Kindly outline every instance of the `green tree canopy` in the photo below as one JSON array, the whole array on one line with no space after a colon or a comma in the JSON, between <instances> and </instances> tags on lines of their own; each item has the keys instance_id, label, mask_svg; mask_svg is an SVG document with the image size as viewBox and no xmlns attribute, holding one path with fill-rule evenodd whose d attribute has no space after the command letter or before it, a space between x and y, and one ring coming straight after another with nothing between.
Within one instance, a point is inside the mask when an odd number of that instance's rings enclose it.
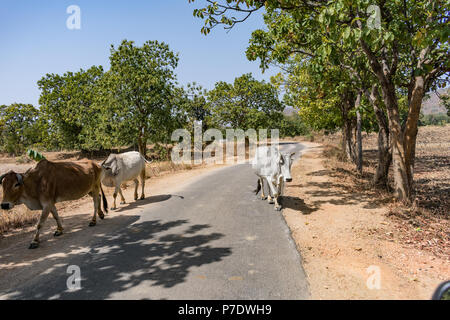
<instances>
[{"instance_id":1,"label":"green tree canopy","mask_svg":"<svg viewBox=\"0 0 450 320\"><path fill-rule=\"evenodd\" d=\"M155 41L147 41L141 46L136 46L133 41L124 40L118 47L111 46L111 53L110 57L111 67L100 84L99 93L99 98L96 103L104 110L99 128L114 132L115 136L103 142L108 144L115 143L122 145L129 143L137 143L141 153L145 154L147 141L157 142L171 135L167 132L173 127L177 112L172 105L176 77L174 71L178 63L178 55L172 52L166 43Z\"/></svg>"},{"instance_id":2,"label":"green tree canopy","mask_svg":"<svg viewBox=\"0 0 450 320\"><path fill-rule=\"evenodd\" d=\"M23 104L15 103L8 106L4 105L0 106L0 145L3 151L16 155L21 154L25 151L27 147L39 142L41 137L38 120L39 110L30 104Z\"/></svg>"},{"instance_id":3,"label":"green tree canopy","mask_svg":"<svg viewBox=\"0 0 450 320\"><path fill-rule=\"evenodd\" d=\"M271 128L282 119L283 104L279 101L277 89L272 84L257 80L250 74L245 74L240 77L236 78L233 83L217 82L214 88L208 92L208 101L212 117L212 121L223 128L228 127L246 130L250 128L256 129L265 128Z\"/></svg>"},{"instance_id":4,"label":"green tree canopy","mask_svg":"<svg viewBox=\"0 0 450 320\"><path fill-rule=\"evenodd\" d=\"M93 104L96 98L96 91L97 85L103 76L103 68L100 66L94 66L86 70L81 69L79 72L67 72L63 75L53 74L48 74L38 81L38 85L41 92L39 100L42 119L45 123L48 133L45 143L50 147L73 149L83 149L90 145L90 143L87 138L92 130L96 125L98 121L98 112L93 108Z\"/></svg>"}]
</instances>

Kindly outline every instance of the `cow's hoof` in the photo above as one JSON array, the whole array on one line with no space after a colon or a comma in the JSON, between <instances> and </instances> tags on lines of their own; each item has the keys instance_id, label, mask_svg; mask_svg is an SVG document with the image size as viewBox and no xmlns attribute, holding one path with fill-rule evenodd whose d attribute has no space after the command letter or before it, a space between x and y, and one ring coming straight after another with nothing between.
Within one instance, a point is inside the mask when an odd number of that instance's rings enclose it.
<instances>
[{"instance_id":1,"label":"cow's hoof","mask_svg":"<svg viewBox=\"0 0 450 320\"><path fill-rule=\"evenodd\" d=\"M57 237L62 235L63 233L64 232L60 230L56 230L54 233L54 237Z\"/></svg>"},{"instance_id":2,"label":"cow's hoof","mask_svg":"<svg viewBox=\"0 0 450 320\"><path fill-rule=\"evenodd\" d=\"M140 200L144 200L145 198L145 196L143 194L140 198Z\"/></svg>"},{"instance_id":3,"label":"cow's hoof","mask_svg":"<svg viewBox=\"0 0 450 320\"><path fill-rule=\"evenodd\" d=\"M101 219L103 220L105 216L103 212L99 212L98 214Z\"/></svg>"},{"instance_id":4,"label":"cow's hoof","mask_svg":"<svg viewBox=\"0 0 450 320\"><path fill-rule=\"evenodd\" d=\"M268 202L270 204L274 204L275 203L273 199L269 199Z\"/></svg>"},{"instance_id":5,"label":"cow's hoof","mask_svg":"<svg viewBox=\"0 0 450 320\"><path fill-rule=\"evenodd\" d=\"M126 204L126 201L121 201L120 204Z\"/></svg>"},{"instance_id":6,"label":"cow's hoof","mask_svg":"<svg viewBox=\"0 0 450 320\"><path fill-rule=\"evenodd\" d=\"M110 209L113 210L113 211L118 209L116 208L118 207L114 207Z\"/></svg>"},{"instance_id":7,"label":"cow's hoof","mask_svg":"<svg viewBox=\"0 0 450 320\"><path fill-rule=\"evenodd\" d=\"M95 221L91 221L89 224L89 228L90 227L96 226L96 222Z\"/></svg>"},{"instance_id":8,"label":"cow's hoof","mask_svg":"<svg viewBox=\"0 0 450 320\"><path fill-rule=\"evenodd\" d=\"M35 249L39 247L39 243L34 241L30 243L29 248L30 249Z\"/></svg>"},{"instance_id":9,"label":"cow's hoof","mask_svg":"<svg viewBox=\"0 0 450 320\"><path fill-rule=\"evenodd\" d=\"M267 197L265 196L263 197L262 195L261 200L267 200Z\"/></svg>"},{"instance_id":10,"label":"cow's hoof","mask_svg":"<svg viewBox=\"0 0 450 320\"><path fill-rule=\"evenodd\" d=\"M282 206L275 206L274 210L275 208L275 211L281 211L282 210Z\"/></svg>"}]
</instances>

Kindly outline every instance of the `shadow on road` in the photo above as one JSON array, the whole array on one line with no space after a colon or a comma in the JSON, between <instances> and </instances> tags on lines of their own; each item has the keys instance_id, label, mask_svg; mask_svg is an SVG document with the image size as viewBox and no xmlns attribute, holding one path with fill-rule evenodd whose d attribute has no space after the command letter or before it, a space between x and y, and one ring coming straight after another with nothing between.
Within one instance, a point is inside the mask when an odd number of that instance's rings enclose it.
<instances>
[{"instance_id":1,"label":"shadow on road","mask_svg":"<svg viewBox=\"0 0 450 320\"><path fill-rule=\"evenodd\" d=\"M61 254L61 240L51 243L52 249L41 248L30 251L26 258L16 264L10 271L21 273L31 269L39 273L24 284L20 283L17 287L0 290L0 295L8 294L7 297L13 299L104 299L114 297L127 290L132 293L140 285L145 283L144 297L151 298L151 286L160 286L166 288L170 288L184 282L189 273L191 268L220 261L232 253L231 248L211 246L211 242L224 237L222 233L206 232L211 225L199 224L192 224L187 220L164 221L158 220L135 223L130 226L111 233L97 234L95 242L85 252L79 253L83 246L73 244L64 246L65 254ZM66 284L70 274L66 274L68 265L79 265L81 272L81 289L73 292L69 291ZM110 220L119 219L129 219L136 220L137 216L133 217L122 217L111 217ZM15 255L12 251L8 259Z\"/></svg>"},{"instance_id":2,"label":"shadow on road","mask_svg":"<svg viewBox=\"0 0 450 320\"><path fill-rule=\"evenodd\" d=\"M112 212L120 212L132 209L154 203L166 201L172 198L173 197L177 197L180 199L184 199L184 197L183 196L175 195L165 194L163 195L158 195L147 197L144 199L139 199L125 204L124 206L120 207L116 210L112 210Z\"/></svg>"}]
</instances>

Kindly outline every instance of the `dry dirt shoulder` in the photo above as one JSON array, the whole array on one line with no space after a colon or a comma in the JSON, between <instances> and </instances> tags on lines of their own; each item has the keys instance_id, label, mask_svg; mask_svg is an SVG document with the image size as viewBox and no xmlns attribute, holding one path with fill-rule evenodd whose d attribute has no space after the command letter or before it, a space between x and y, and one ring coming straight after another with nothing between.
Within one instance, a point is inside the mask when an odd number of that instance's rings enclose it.
<instances>
[{"instance_id":1,"label":"dry dirt shoulder","mask_svg":"<svg viewBox=\"0 0 450 320\"><path fill-rule=\"evenodd\" d=\"M293 183L287 187L285 209L283 214L292 232L293 237L303 258L303 263L310 285L312 299L430 299L434 290L441 282L450 279L450 265L448 260L434 255L428 251L405 247L397 239L396 226L386 214L387 206L363 192L347 192L323 165L322 147L317 144L309 143L310 148L293 167ZM379 267L381 278L381 289L368 289L367 282L369 277Z\"/></svg>"}]
</instances>

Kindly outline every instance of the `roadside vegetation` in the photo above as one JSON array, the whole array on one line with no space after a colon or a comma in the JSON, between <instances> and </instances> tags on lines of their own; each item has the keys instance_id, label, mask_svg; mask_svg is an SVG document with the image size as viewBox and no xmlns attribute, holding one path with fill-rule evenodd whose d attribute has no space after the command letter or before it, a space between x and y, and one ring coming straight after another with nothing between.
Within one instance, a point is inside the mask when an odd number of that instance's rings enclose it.
<instances>
[{"instance_id":1,"label":"roadside vegetation","mask_svg":"<svg viewBox=\"0 0 450 320\"><path fill-rule=\"evenodd\" d=\"M412 205L406 206L402 203L393 201L391 190L373 189L373 177L376 173L376 157L377 139L375 133L363 135L364 149L363 148L365 172L361 175L354 171L351 164L345 161L340 146L341 134L323 135L317 135L315 140L324 145L323 156L327 159L324 164L326 168L330 170L332 176L345 187L345 192L363 192L373 199L377 199L379 206L386 208L386 213L397 226L397 230L401 238L397 239L405 245L433 252L437 256L445 258L449 256L450 240L448 232L450 225L449 215L450 209L450 199L447 195L449 191L448 184L450 180L450 158L448 154L450 147L450 125L430 126L420 127L417 139L415 179L416 190ZM393 175L392 169L388 175L389 185L392 185Z\"/></svg>"},{"instance_id":2,"label":"roadside vegetation","mask_svg":"<svg viewBox=\"0 0 450 320\"><path fill-rule=\"evenodd\" d=\"M203 33L208 35L215 27L222 26L229 29L247 20L248 16L257 11L263 11L266 28L253 31L246 53L248 60L259 60L263 70L275 65L284 71L272 81L286 90L285 102L296 109L307 124L315 129L334 130L338 128L343 132L341 144L345 157L355 163L356 169L362 174L363 160L361 134L362 130L378 132L377 169L374 179L374 185L387 188L389 168L394 168L392 193L397 199L410 204L414 196L414 173L417 132L422 102L427 92L448 86L450 67L448 16L448 1L357 1L301 1L291 0L283 1L229 0L223 1L208 1L206 6L194 9L194 16L204 20Z\"/></svg>"},{"instance_id":3,"label":"roadside vegetation","mask_svg":"<svg viewBox=\"0 0 450 320\"><path fill-rule=\"evenodd\" d=\"M102 66L93 66L87 70L69 71L63 74L47 74L37 82L41 92L38 106L18 103L0 106L0 151L13 156L22 156L29 148L44 151L81 151L88 156L117 149L121 150L131 148L157 160L168 160L171 134L175 129L184 128L193 133L194 123L202 122L203 129L216 128L223 130L227 128L253 129L266 128L279 129L282 135L294 136L305 133L308 127L298 116L285 116L283 112L285 105L281 102L278 89L273 84L255 80L251 74L245 74L235 79L234 83L218 82L210 92L193 82L184 87L178 86L175 73L179 57L166 44L156 41L148 41L139 47L131 41L124 40L118 47L111 46L110 70L105 71ZM153 150L146 150L151 143Z\"/></svg>"}]
</instances>

